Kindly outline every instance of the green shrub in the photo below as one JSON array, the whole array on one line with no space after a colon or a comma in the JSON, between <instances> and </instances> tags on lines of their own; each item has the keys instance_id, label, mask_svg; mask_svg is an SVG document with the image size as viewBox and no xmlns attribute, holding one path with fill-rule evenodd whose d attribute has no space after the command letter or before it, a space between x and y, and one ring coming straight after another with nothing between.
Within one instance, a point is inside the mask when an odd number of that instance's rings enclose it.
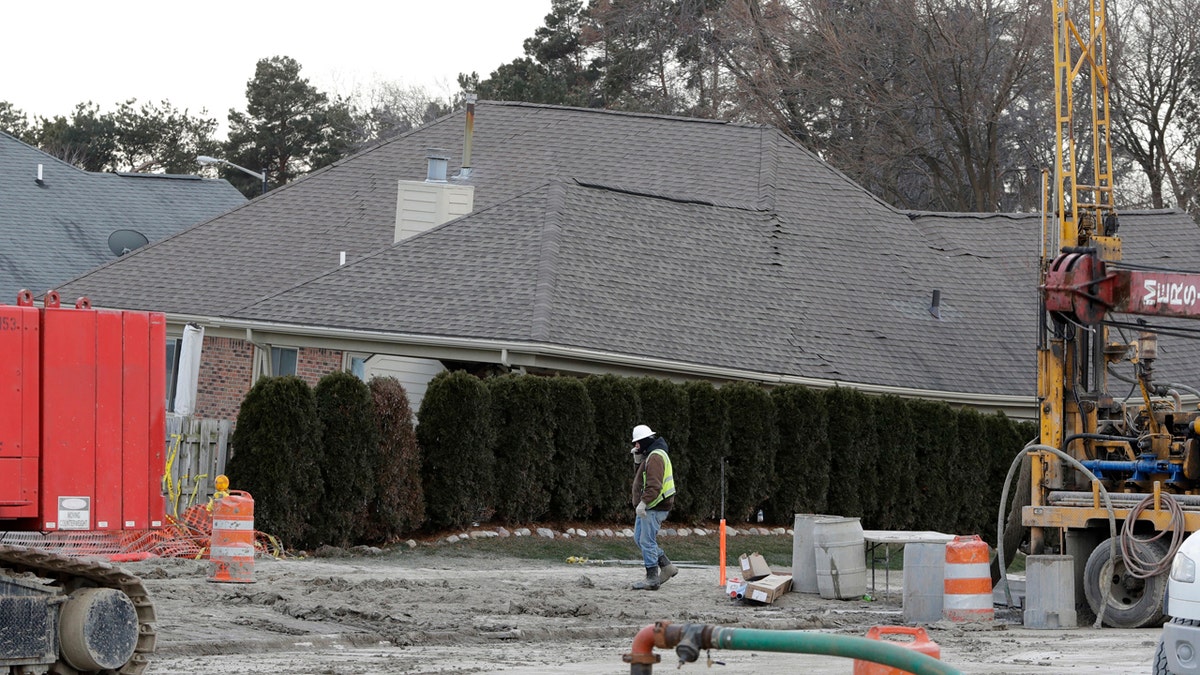
<instances>
[{"instance_id":1,"label":"green shrub","mask_svg":"<svg viewBox=\"0 0 1200 675\"><path fill-rule=\"evenodd\" d=\"M984 416L974 409L962 408L957 411L957 447L951 463L951 486L975 486L974 489L954 489L951 495L957 499L957 516L955 533L986 535L986 524L990 510L994 522L995 506L989 508L988 497L992 491L990 483L992 468L992 449L986 438Z\"/></svg>"},{"instance_id":2,"label":"green shrub","mask_svg":"<svg viewBox=\"0 0 1200 675\"><path fill-rule=\"evenodd\" d=\"M491 403L488 390L481 380L463 371L442 372L431 381L418 412L417 436L422 456L422 485L426 502L426 515L430 525L438 529L466 527L473 522L489 520L494 512L494 430L491 421Z\"/></svg>"},{"instance_id":3,"label":"green shrub","mask_svg":"<svg viewBox=\"0 0 1200 675\"><path fill-rule=\"evenodd\" d=\"M492 400L492 419L495 435L495 500L496 516L507 524L529 523L544 517L549 511L554 451L550 391L546 378L530 375L506 375L485 380Z\"/></svg>"},{"instance_id":4,"label":"green shrub","mask_svg":"<svg viewBox=\"0 0 1200 675\"><path fill-rule=\"evenodd\" d=\"M394 540L420 526L424 520L424 498L421 482L421 458L413 422L413 414L408 396L402 385L394 377L375 377L368 383L373 401L374 419L379 441L375 474L378 480L363 535L366 543L383 543Z\"/></svg>"},{"instance_id":5,"label":"green shrub","mask_svg":"<svg viewBox=\"0 0 1200 675\"><path fill-rule=\"evenodd\" d=\"M875 465L878 483L871 508L866 509L873 514L873 526L881 529L910 530L915 516L914 501L918 468L916 461L916 438L911 416L912 409L907 400L891 395L870 397L877 452Z\"/></svg>"},{"instance_id":6,"label":"green shrub","mask_svg":"<svg viewBox=\"0 0 1200 675\"><path fill-rule=\"evenodd\" d=\"M917 499L915 529L955 533L959 500L957 493L965 490L977 493L978 486L970 484L963 486L952 483L956 474L953 463L958 450L957 414L946 403L923 400L912 400L911 404L917 455Z\"/></svg>"},{"instance_id":7,"label":"green shrub","mask_svg":"<svg viewBox=\"0 0 1200 675\"><path fill-rule=\"evenodd\" d=\"M993 415L989 415L984 418L984 432L991 460L991 466L979 534L992 545L996 545L996 521L1004 480L1011 465L1029 439L1022 432L1022 424L1009 419L1004 412ZM1016 473L1013 480L1014 485L1020 473ZM1010 487L1010 501L1015 487Z\"/></svg>"},{"instance_id":8,"label":"green shrub","mask_svg":"<svg viewBox=\"0 0 1200 675\"><path fill-rule=\"evenodd\" d=\"M728 407L730 450L727 471L726 501L728 520L732 522L745 522L751 520L759 509L764 509L775 485L775 469L774 464L778 443L773 404L769 395L761 386L740 382L721 387L720 392Z\"/></svg>"},{"instance_id":9,"label":"green shrub","mask_svg":"<svg viewBox=\"0 0 1200 675\"><path fill-rule=\"evenodd\" d=\"M593 482L590 500L593 506L592 517L603 520L631 521L634 517L631 493L634 470L630 453L632 428L641 421L637 395L630 379L610 375L588 376L584 382L593 405L597 443L593 456Z\"/></svg>"},{"instance_id":10,"label":"green shrub","mask_svg":"<svg viewBox=\"0 0 1200 675\"><path fill-rule=\"evenodd\" d=\"M593 456L597 443L594 408L582 380L571 377L554 377L549 379L554 452L552 478L550 492L550 512L552 518L569 521L585 518L591 509L589 497L593 474Z\"/></svg>"},{"instance_id":11,"label":"green shrub","mask_svg":"<svg viewBox=\"0 0 1200 675\"><path fill-rule=\"evenodd\" d=\"M294 376L261 378L249 391L241 404L232 441L232 453L225 467L233 489L248 491L255 500L255 528L278 536L286 546L304 548L311 544L310 517L314 515L322 496L322 481L318 459L321 428L313 392L303 380Z\"/></svg>"},{"instance_id":12,"label":"green shrub","mask_svg":"<svg viewBox=\"0 0 1200 675\"><path fill-rule=\"evenodd\" d=\"M689 457L688 447L689 437L689 416L687 395L682 386L669 380L651 377L641 377L634 381L641 411L640 422L648 425L667 442L674 480L677 491L671 517L672 521L685 521L687 514L680 508L683 494L688 491Z\"/></svg>"},{"instance_id":13,"label":"green shrub","mask_svg":"<svg viewBox=\"0 0 1200 675\"><path fill-rule=\"evenodd\" d=\"M868 501L872 499L879 483L874 475L876 448L873 425L871 421L872 407L866 395L850 388L834 387L823 392L828 418L828 434L831 457L830 485L827 506L831 514L864 518L864 528L869 525L874 512L867 513Z\"/></svg>"},{"instance_id":14,"label":"green shrub","mask_svg":"<svg viewBox=\"0 0 1200 675\"><path fill-rule=\"evenodd\" d=\"M729 451L729 434L727 404L716 388L711 383L704 381L694 381L684 384L683 388L688 400L690 420L687 449L687 488L677 497L674 518L683 521L697 522L715 520L721 516L722 474L721 467Z\"/></svg>"},{"instance_id":15,"label":"green shrub","mask_svg":"<svg viewBox=\"0 0 1200 675\"><path fill-rule=\"evenodd\" d=\"M344 547L358 543L363 534L370 504L374 499L378 478L375 473L378 462L379 445L370 390L366 384L350 373L338 371L323 376L314 389L314 393L322 429L321 451L319 457L323 486L320 516L312 522L317 543Z\"/></svg>"},{"instance_id":16,"label":"green shrub","mask_svg":"<svg viewBox=\"0 0 1200 675\"><path fill-rule=\"evenodd\" d=\"M826 411L823 397L817 391L798 385L783 385L771 391L778 429L779 443L775 464L778 479L775 491L770 500L769 516L773 522L794 522L794 515L800 513L824 513L830 474L830 462Z\"/></svg>"}]
</instances>

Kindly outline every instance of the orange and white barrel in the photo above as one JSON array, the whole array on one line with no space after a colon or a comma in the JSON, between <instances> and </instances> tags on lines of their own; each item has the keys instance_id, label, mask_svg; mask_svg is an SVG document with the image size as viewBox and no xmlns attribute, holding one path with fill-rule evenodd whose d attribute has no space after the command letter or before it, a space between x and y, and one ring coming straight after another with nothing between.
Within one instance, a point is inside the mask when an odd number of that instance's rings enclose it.
<instances>
[{"instance_id":1,"label":"orange and white barrel","mask_svg":"<svg viewBox=\"0 0 1200 675\"><path fill-rule=\"evenodd\" d=\"M209 555L210 562L208 582L253 583L254 559L254 522L253 518L254 504L252 497L244 491L231 491L228 495L216 500L212 510L212 530Z\"/></svg>"},{"instance_id":2,"label":"orange and white barrel","mask_svg":"<svg viewBox=\"0 0 1200 675\"><path fill-rule=\"evenodd\" d=\"M944 575L943 619L956 622L979 622L992 621L994 617L989 552L987 544L977 535L958 536L946 545Z\"/></svg>"}]
</instances>

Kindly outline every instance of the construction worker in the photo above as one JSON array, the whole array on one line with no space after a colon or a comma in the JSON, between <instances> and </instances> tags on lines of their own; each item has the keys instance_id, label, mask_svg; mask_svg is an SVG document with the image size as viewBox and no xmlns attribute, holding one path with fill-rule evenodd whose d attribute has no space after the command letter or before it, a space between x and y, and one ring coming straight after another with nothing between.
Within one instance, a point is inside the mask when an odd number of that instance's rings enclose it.
<instances>
[{"instance_id":1,"label":"construction worker","mask_svg":"<svg viewBox=\"0 0 1200 675\"><path fill-rule=\"evenodd\" d=\"M631 451L636 468L631 494L636 513L634 537L642 553L646 574L646 578L633 584L634 590L656 590L663 583L678 573L677 567L672 564L658 544L657 535L674 502L675 488L671 464L667 451L667 442L644 423L633 427L632 440L634 446Z\"/></svg>"}]
</instances>

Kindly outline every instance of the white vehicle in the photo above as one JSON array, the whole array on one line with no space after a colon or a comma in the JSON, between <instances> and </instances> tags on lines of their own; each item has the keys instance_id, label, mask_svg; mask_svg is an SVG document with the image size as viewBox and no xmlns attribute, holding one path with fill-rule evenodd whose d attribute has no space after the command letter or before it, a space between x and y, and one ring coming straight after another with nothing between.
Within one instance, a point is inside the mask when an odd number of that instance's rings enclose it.
<instances>
[{"instance_id":1,"label":"white vehicle","mask_svg":"<svg viewBox=\"0 0 1200 675\"><path fill-rule=\"evenodd\" d=\"M1174 557L1168 585L1167 613L1170 618L1164 626L1155 656L1153 671L1154 675L1200 675L1200 580L1197 576L1197 569L1200 562L1200 537L1193 535L1186 539Z\"/></svg>"}]
</instances>

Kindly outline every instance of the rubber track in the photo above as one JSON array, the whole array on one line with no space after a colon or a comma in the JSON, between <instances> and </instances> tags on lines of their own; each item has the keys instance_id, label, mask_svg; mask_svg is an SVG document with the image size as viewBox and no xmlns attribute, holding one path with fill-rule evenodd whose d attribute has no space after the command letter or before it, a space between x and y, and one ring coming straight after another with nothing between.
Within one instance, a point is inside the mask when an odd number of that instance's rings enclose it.
<instances>
[{"instance_id":1,"label":"rubber track","mask_svg":"<svg viewBox=\"0 0 1200 675\"><path fill-rule=\"evenodd\" d=\"M19 573L28 572L40 577L50 579L72 589L79 586L115 589L126 594L133 602L139 622L139 634L133 656L118 672L123 675L141 675L149 666L149 656L155 650L156 634L154 630L155 612L153 604L140 578L105 562L81 560L22 546L12 545L0 545L0 569L7 569Z\"/></svg>"}]
</instances>

